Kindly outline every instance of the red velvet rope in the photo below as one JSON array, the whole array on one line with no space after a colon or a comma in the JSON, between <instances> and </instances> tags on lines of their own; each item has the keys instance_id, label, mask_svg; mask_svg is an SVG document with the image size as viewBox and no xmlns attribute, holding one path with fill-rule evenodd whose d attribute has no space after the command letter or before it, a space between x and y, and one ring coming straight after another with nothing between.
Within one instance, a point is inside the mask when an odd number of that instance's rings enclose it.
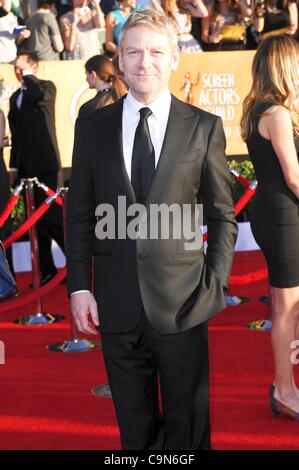
<instances>
[{"instance_id":1,"label":"red velvet rope","mask_svg":"<svg viewBox=\"0 0 299 470\"><path fill-rule=\"evenodd\" d=\"M0 228L2 227L8 218L15 206L18 200L21 186L18 188L16 193L11 195L7 204L3 211L0 215ZM39 183L39 185L45 192L48 197L57 194L53 190L42 183ZM56 203L62 206L63 204L63 199L58 194L55 199Z\"/></svg>"},{"instance_id":2,"label":"red velvet rope","mask_svg":"<svg viewBox=\"0 0 299 470\"><path fill-rule=\"evenodd\" d=\"M268 277L268 269L262 269L257 271L249 273L245 275L235 276L230 276L230 285L243 285L259 281ZM246 206L250 199L252 198L256 191L256 187L257 183L256 180L250 183L247 190L235 205L235 214L238 215L242 209Z\"/></svg>"},{"instance_id":3,"label":"red velvet rope","mask_svg":"<svg viewBox=\"0 0 299 470\"><path fill-rule=\"evenodd\" d=\"M0 216L0 228L2 227L10 215L19 197L19 195L12 194L10 197L6 207L5 208Z\"/></svg>"},{"instance_id":4,"label":"red velvet rope","mask_svg":"<svg viewBox=\"0 0 299 470\"><path fill-rule=\"evenodd\" d=\"M45 202L41 204L37 210L32 214L30 218L25 221L18 229L3 242L5 249L9 247L27 231L29 230L31 226L33 226L36 222L50 207L50 203L45 201Z\"/></svg>"},{"instance_id":5,"label":"red velvet rope","mask_svg":"<svg viewBox=\"0 0 299 470\"><path fill-rule=\"evenodd\" d=\"M45 296L47 294L55 287L65 278L66 274L66 268L64 267L55 275L53 279L43 286L36 290L25 296L11 299L0 303L0 313L15 309L34 301L41 297Z\"/></svg>"},{"instance_id":6,"label":"red velvet rope","mask_svg":"<svg viewBox=\"0 0 299 470\"><path fill-rule=\"evenodd\" d=\"M64 203L60 196L50 199L49 197L56 194L54 191L44 185L40 185L47 195L49 196L47 200L43 202L33 214L10 236L2 243L6 250L38 221L50 207L54 200L60 205ZM66 268L63 268L55 277L44 286L33 292L25 296L12 299L3 303L1 301L0 312L14 309L34 301L50 292L66 275ZM3 224L10 214L18 199L19 194L13 194L10 199L5 209L1 215L0 220Z\"/></svg>"},{"instance_id":7,"label":"red velvet rope","mask_svg":"<svg viewBox=\"0 0 299 470\"><path fill-rule=\"evenodd\" d=\"M66 268L63 268L51 281L44 286L34 292L22 297L8 301L0 305L0 312L14 309L36 300L36 299L45 295L53 289L66 275ZM49 203L45 201L23 225L4 242L4 247L7 248L15 241L19 238L48 210L52 201ZM262 269L262 270L239 276L230 276L230 285L243 285L261 280L267 277L268 273L267 269ZM243 195L235 205L235 214L237 215L246 205L255 193L255 182L251 183L240 175L234 176L245 186L248 188ZM2 221L2 217L8 212L8 216L19 197L12 195L5 211L1 216L0 221ZM43 185L42 188L49 197L55 194L53 190ZM58 196L54 199L59 205L63 204L62 198ZM207 240L207 232L202 236L205 241ZM10 211L7 209L12 206L13 201L14 203Z\"/></svg>"},{"instance_id":8,"label":"red velvet rope","mask_svg":"<svg viewBox=\"0 0 299 470\"><path fill-rule=\"evenodd\" d=\"M51 196L57 194L52 189L43 185L44 186L41 186L44 190L47 196ZM55 202L60 205L62 206L63 205L63 201L61 197L62 196L57 195L56 199L55 197Z\"/></svg>"},{"instance_id":9,"label":"red velvet rope","mask_svg":"<svg viewBox=\"0 0 299 470\"><path fill-rule=\"evenodd\" d=\"M256 192L254 188L248 187L248 188L236 204L235 207L235 215L238 215L241 211L248 203L255 193Z\"/></svg>"},{"instance_id":10,"label":"red velvet rope","mask_svg":"<svg viewBox=\"0 0 299 470\"><path fill-rule=\"evenodd\" d=\"M254 195L256 191L255 189L256 181L253 182L248 184L250 185L246 191L235 205L235 215L238 215L241 211L247 204L249 201ZM207 241L208 236L207 231L203 236L203 241Z\"/></svg>"},{"instance_id":11,"label":"red velvet rope","mask_svg":"<svg viewBox=\"0 0 299 470\"><path fill-rule=\"evenodd\" d=\"M262 269L257 271L249 273L245 275L233 276L233 274L230 278L230 285L243 285L252 283L257 282L264 279L268 277L268 270L266 269Z\"/></svg>"},{"instance_id":12,"label":"red velvet rope","mask_svg":"<svg viewBox=\"0 0 299 470\"><path fill-rule=\"evenodd\" d=\"M268 269L262 269L257 271L249 273L245 275L235 276L232 275L230 278L230 285L243 285L251 283L257 282L268 277ZM244 178L237 174L233 173L235 177L239 180L239 177L241 183L248 188L243 195L235 205L235 215L238 215L242 209L246 206L250 199L252 198L256 191L255 187L257 183L255 180L251 183ZM207 232L203 236L203 240L206 241L207 239Z\"/></svg>"},{"instance_id":13,"label":"red velvet rope","mask_svg":"<svg viewBox=\"0 0 299 470\"><path fill-rule=\"evenodd\" d=\"M229 169L229 170L232 175L234 175L237 180L238 181L244 186L247 188L249 187L251 183L245 178L241 175L240 175L236 169L232 168Z\"/></svg>"},{"instance_id":14,"label":"red velvet rope","mask_svg":"<svg viewBox=\"0 0 299 470\"><path fill-rule=\"evenodd\" d=\"M237 176L236 174L235 176L237 180L238 181L244 186L247 188L250 186L250 181L247 180L247 179L240 175Z\"/></svg>"}]
</instances>

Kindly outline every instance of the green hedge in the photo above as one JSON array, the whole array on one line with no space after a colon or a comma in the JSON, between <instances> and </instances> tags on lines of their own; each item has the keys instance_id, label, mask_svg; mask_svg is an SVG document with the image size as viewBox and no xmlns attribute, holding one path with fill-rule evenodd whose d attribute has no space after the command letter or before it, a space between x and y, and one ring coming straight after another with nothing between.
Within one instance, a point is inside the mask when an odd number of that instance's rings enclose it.
<instances>
[{"instance_id":1,"label":"green hedge","mask_svg":"<svg viewBox=\"0 0 299 470\"><path fill-rule=\"evenodd\" d=\"M234 160L228 162L229 168L235 169L239 174L251 182L255 179L255 174L253 166L251 161L247 160L239 162ZM234 175L231 175L232 180L233 184L233 196L234 202L238 201L244 193L246 189L242 184L238 182ZM238 216L237 219L239 221L249 221L249 214L250 206L253 200L253 197L250 202L245 207Z\"/></svg>"},{"instance_id":2,"label":"green hedge","mask_svg":"<svg viewBox=\"0 0 299 470\"><path fill-rule=\"evenodd\" d=\"M228 167L234 169L245 178L251 182L255 179L255 175L252 163L248 160L239 162L234 160L228 162ZM25 218L25 211L24 200L21 194L16 205L12 212L13 226L13 232L24 222ZM235 202L241 197L245 190L245 187L237 181L235 177L232 174L231 176L233 184L233 198ZM237 217L238 221L249 221L249 210L252 199L249 203Z\"/></svg>"},{"instance_id":3,"label":"green hedge","mask_svg":"<svg viewBox=\"0 0 299 470\"><path fill-rule=\"evenodd\" d=\"M12 228L13 232L24 222L26 218L24 200L22 194L20 194L17 202L11 214L12 220L13 220L12 224L13 226Z\"/></svg>"}]
</instances>

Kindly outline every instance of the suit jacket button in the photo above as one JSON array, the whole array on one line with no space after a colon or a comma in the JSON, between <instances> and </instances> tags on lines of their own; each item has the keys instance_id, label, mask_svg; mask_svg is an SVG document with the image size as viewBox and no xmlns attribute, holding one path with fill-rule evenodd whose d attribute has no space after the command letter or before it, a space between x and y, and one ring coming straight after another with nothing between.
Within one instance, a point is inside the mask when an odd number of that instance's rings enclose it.
<instances>
[{"instance_id":1,"label":"suit jacket button","mask_svg":"<svg viewBox=\"0 0 299 470\"><path fill-rule=\"evenodd\" d=\"M138 258L141 260L145 260L149 255L145 253L140 253L139 255L138 253Z\"/></svg>"}]
</instances>

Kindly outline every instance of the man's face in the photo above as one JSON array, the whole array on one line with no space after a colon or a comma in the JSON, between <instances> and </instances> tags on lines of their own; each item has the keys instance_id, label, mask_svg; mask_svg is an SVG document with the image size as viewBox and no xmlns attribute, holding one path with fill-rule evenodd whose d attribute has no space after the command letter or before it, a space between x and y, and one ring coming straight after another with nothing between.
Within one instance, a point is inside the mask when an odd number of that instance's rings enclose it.
<instances>
[{"instance_id":1,"label":"man's face","mask_svg":"<svg viewBox=\"0 0 299 470\"><path fill-rule=\"evenodd\" d=\"M15 65L14 69L17 80L21 83L23 83L23 81L22 70Z\"/></svg>"},{"instance_id":2,"label":"man's face","mask_svg":"<svg viewBox=\"0 0 299 470\"><path fill-rule=\"evenodd\" d=\"M86 79L88 83L90 89L91 87L91 89L95 88L95 75L94 77L95 73L94 72L88 73L90 72L86 71Z\"/></svg>"},{"instance_id":3,"label":"man's face","mask_svg":"<svg viewBox=\"0 0 299 470\"><path fill-rule=\"evenodd\" d=\"M120 69L124 74L125 80L136 99L144 104L148 104L158 97L167 89L170 75L172 70L176 70L179 60L179 56L178 49L174 50L166 34L145 26L139 26L129 29L125 34L120 52L119 63Z\"/></svg>"},{"instance_id":4,"label":"man's face","mask_svg":"<svg viewBox=\"0 0 299 470\"><path fill-rule=\"evenodd\" d=\"M35 75L36 75L38 68L38 64L30 64L29 61L29 57L25 54L26 55L21 55L16 58L14 69L17 80L21 83L22 83L24 82L23 77L23 72L25 69L29 69Z\"/></svg>"}]
</instances>

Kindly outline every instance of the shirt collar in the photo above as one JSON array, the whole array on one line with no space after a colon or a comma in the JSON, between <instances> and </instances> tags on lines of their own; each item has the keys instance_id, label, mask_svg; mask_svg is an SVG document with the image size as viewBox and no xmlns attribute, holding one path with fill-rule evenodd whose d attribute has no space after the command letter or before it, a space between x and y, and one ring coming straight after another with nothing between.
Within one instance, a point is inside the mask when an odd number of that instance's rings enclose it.
<instances>
[{"instance_id":1,"label":"shirt collar","mask_svg":"<svg viewBox=\"0 0 299 470\"><path fill-rule=\"evenodd\" d=\"M140 108L144 107L148 107L152 112L154 117L159 121L166 117L168 118L171 101L171 95L169 90L167 89L163 94L149 104L145 105L137 100L132 94L130 90L129 90L124 103L127 109L132 115L139 114Z\"/></svg>"}]
</instances>

